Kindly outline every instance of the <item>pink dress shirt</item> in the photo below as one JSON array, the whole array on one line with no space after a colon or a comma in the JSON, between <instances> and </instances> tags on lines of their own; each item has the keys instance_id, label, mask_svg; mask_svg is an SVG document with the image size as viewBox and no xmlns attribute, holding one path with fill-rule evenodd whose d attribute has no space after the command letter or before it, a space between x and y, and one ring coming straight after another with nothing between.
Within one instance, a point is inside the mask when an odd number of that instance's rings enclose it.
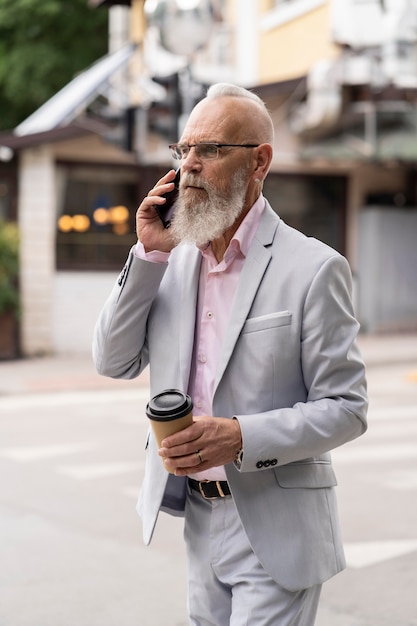
<instances>
[{"instance_id":1,"label":"pink dress shirt","mask_svg":"<svg viewBox=\"0 0 417 626\"><path fill-rule=\"evenodd\" d=\"M231 311L240 273L265 206L265 201L262 193L244 219L233 237L221 262L217 262L210 245L201 250L202 260L200 272L193 360L188 388L188 392L193 399L195 415L212 415L212 402L217 366L224 336ZM135 256L153 262L166 262L170 254L157 251L146 253L142 244L138 242L135 249ZM226 480L224 467L220 466L189 475L197 480Z\"/></svg>"}]
</instances>

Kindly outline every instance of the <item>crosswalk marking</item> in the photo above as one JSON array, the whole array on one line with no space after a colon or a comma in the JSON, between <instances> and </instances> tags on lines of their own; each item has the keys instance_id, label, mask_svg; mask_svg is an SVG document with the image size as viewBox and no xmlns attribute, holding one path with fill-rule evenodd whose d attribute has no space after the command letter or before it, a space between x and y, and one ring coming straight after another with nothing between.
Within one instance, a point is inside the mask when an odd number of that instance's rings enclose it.
<instances>
[{"instance_id":1,"label":"crosswalk marking","mask_svg":"<svg viewBox=\"0 0 417 626\"><path fill-rule=\"evenodd\" d=\"M0 414L3 415L5 411L20 410L26 408L33 410L35 408L50 408L66 406L89 405L118 402L123 401L143 401L149 399L149 389L137 387L133 389L127 389L91 391L76 391L49 393L41 393L10 396L0 398Z\"/></svg>"},{"instance_id":2,"label":"crosswalk marking","mask_svg":"<svg viewBox=\"0 0 417 626\"><path fill-rule=\"evenodd\" d=\"M381 483L386 487L400 491L405 491L415 489L417 489L417 470L408 470L410 471L396 472L392 473L389 479Z\"/></svg>"},{"instance_id":3,"label":"crosswalk marking","mask_svg":"<svg viewBox=\"0 0 417 626\"><path fill-rule=\"evenodd\" d=\"M332 455L337 463L350 463L355 462L368 463L372 463L376 461L387 461L399 459L417 458L417 444L404 444L374 445L365 445L361 444L352 446L348 445L342 448L334 450Z\"/></svg>"},{"instance_id":4,"label":"crosswalk marking","mask_svg":"<svg viewBox=\"0 0 417 626\"><path fill-rule=\"evenodd\" d=\"M118 475L133 472L137 472L142 469L143 464L138 462L111 462L113 463L87 464L81 464L57 467L59 473L78 480L88 480Z\"/></svg>"},{"instance_id":5,"label":"crosswalk marking","mask_svg":"<svg viewBox=\"0 0 417 626\"><path fill-rule=\"evenodd\" d=\"M140 488L139 486L135 487L129 486L125 486L127 487L122 488L122 494L125 496L132 498L137 499L139 494Z\"/></svg>"},{"instance_id":6,"label":"crosswalk marking","mask_svg":"<svg viewBox=\"0 0 417 626\"><path fill-rule=\"evenodd\" d=\"M409 423L405 426L394 421L395 422L383 422L376 424L371 424L369 433L372 433L373 440L377 439L387 439L391 441L405 438L405 430L406 432L406 439L409 440L413 437L417 437L417 421L415 422Z\"/></svg>"},{"instance_id":7,"label":"crosswalk marking","mask_svg":"<svg viewBox=\"0 0 417 626\"><path fill-rule=\"evenodd\" d=\"M369 422L372 423L372 420L392 420L413 418L417 419L417 408L416 403L412 405L406 405L402 406L388 407L370 408L368 416Z\"/></svg>"},{"instance_id":8,"label":"crosswalk marking","mask_svg":"<svg viewBox=\"0 0 417 626\"><path fill-rule=\"evenodd\" d=\"M83 452L97 447L97 444L93 443L73 443L69 444L62 444L38 446L26 446L5 448L0 450L0 456L20 462L28 462L35 461Z\"/></svg>"},{"instance_id":9,"label":"crosswalk marking","mask_svg":"<svg viewBox=\"0 0 417 626\"><path fill-rule=\"evenodd\" d=\"M358 543L346 543L344 547L348 567L356 569L366 567L410 553L417 551L417 540L393 540L391 541L357 542Z\"/></svg>"}]
</instances>

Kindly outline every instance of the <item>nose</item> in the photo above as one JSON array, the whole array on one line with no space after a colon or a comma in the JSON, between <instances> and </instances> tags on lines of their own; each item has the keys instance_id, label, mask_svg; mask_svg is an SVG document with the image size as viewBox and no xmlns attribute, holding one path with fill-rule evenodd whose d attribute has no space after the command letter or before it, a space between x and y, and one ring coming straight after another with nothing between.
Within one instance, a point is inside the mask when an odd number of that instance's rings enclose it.
<instances>
[{"instance_id":1,"label":"nose","mask_svg":"<svg viewBox=\"0 0 417 626\"><path fill-rule=\"evenodd\" d=\"M201 159L197 155L195 147L191 147L186 157L182 159L181 164L181 169L187 171L201 171L202 167L202 163Z\"/></svg>"}]
</instances>

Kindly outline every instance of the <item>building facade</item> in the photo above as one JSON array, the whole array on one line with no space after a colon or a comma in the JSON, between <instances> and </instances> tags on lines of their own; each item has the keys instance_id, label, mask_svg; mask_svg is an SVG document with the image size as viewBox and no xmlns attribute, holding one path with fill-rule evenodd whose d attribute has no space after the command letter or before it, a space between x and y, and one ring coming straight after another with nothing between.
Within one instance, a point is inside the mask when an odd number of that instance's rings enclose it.
<instances>
[{"instance_id":1,"label":"building facade","mask_svg":"<svg viewBox=\"0 0 417 626\"><path fill-rule=\"evenodd\" d=\"M190 28L190 11L180 11L175 0L149 3L138 0L91 0L96 10L109 10L109 56L86 70L88 90L76 79L51 101L20 125L13 134L0 134L0 149L13 151L13 159L0 165L0 185L6 168L9 182L15 167L17 214L21 232L21 289L23 305L21 340L23 355L89 351L94 321L134 239L134 215L138 204L157 178L172 165L166 144L176 140L189 110L211 83L228 80L256 91L267 104L275 124L274 159L264 192L283 220L334 247L348 258L354 275L355 305L364 332L417 331L417 255L415 242L417 227L416 141L417 41L413 25L417 18L416 0L257 0L224 0L195 2L196 24ZM153 14L145 5L159 5L159 14ZM160 22L168 13L171 21ZM196 23L205 27L197 32Z\"/></svg>"}]
</instances>

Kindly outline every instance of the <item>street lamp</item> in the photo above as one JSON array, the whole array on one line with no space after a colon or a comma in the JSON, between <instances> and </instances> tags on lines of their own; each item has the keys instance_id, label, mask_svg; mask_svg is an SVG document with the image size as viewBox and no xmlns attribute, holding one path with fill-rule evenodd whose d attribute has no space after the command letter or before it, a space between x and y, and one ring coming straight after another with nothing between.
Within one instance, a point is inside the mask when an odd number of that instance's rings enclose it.
<instances>
[{"instance_id":1,"label":"street lamp","mask_svg":"<svg viewBox=\"0 0 417 626\"><path fill-rule=\"evenodd\" d=\"M214 21L214 12L211 0L146 0L144 7L145 14L150 24L157 26L160 34L161 45L170 52L179 56L184 56L189 59L201 48L205 45L209 38Z\"/></svg>"},{"instance_id":2,"label":"street lamp","mask_svg":"<svg viewBox=\"0 0 417 626\"><path fill-rule=\"evenodd\" d=\"M146 0L144 7L145 14L149 24L156 27L159 32L159 39L163 48L175 55L185 57L187 61L186 65L179 74L182 105L182 115L178 126L180 131L193 106L193 84L191 74L191 66L194 55L199 50L208 42L215 20L215 13L212 0Z\"/></svg>"}]
</instances>

